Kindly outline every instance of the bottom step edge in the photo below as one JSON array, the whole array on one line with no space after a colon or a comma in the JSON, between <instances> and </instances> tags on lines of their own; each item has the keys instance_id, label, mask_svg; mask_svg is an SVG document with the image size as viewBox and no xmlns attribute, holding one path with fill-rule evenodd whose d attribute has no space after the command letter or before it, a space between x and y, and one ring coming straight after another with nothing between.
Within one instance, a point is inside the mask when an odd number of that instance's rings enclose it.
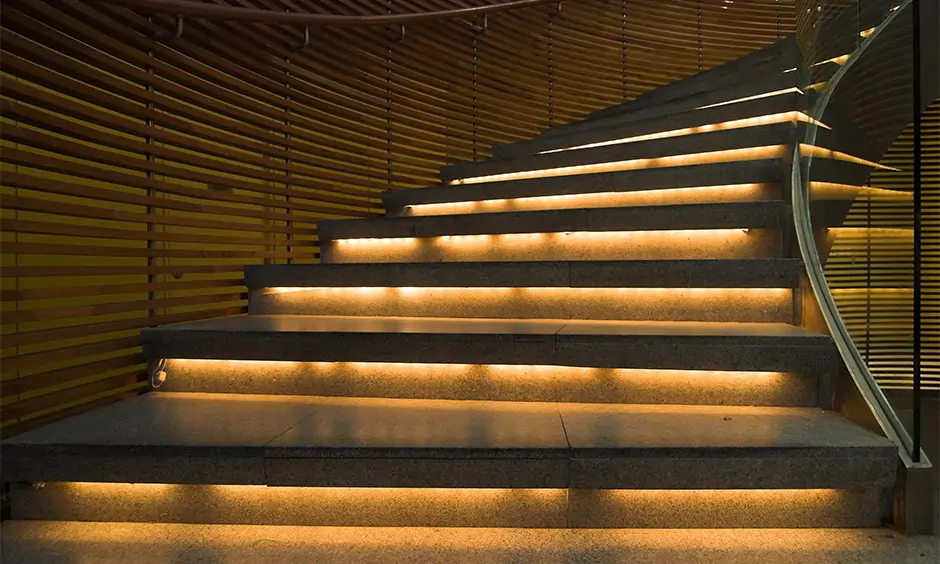
<instances>
[{"instance_id":1,"label":"bottom step edge","mask_svg":"<svg viewBox=\"0 0 940 564\"><path fill-rule=\"evenodd\" d=\"M884 525L890 512L890 492L873 488L840 489L688 490L512 489L368 488L344 488L57 482L33 486L21 483L11 486L11 518L23 520L195 523L229 525L362 526L375 527L620 528L870 528Z\"/></svg>"}]
</instances>

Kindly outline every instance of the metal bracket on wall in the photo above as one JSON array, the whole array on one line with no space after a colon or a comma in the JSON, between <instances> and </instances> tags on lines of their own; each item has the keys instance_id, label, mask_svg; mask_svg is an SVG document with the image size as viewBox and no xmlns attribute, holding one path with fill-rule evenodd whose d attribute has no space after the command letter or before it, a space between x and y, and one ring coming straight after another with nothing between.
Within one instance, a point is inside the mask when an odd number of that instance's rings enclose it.
<instances>
[{"instance_id":1,"label":"metal bracket on wall","mask_svg":"<svg viewBox=\"0 0 940 564\"><path fill-rule=\"evenodd\" d=\"M471 28L475 34L481 34L485 33L488 29L488 14L483 14L483 21L482 25L477 25L474 23L470 23Z\"/></svg>"},{"instance_id":2,"label":"metal bracket on wall","mask_svg":"<svg viewBox=\"0 0 940 564\"><path fill-rule=\"evenodd\" d=\"M289 50L294 51L298 51L303 49L309 46L310 40L310 33L309 26L304 26L303 39L301 43L293 44L289 45Z\"/></svg>"},{"instance_id":3,"label":"metal bracket on wall","mask_svg":"<svg viewBox=\"0 0 940 564\"><path fill-rule=\"evenodd\" d=\"M399 36L390 36L389 39L395 42L400 42L404 40L406 31L404 24L400 24L399 29Z\"/></svg>"},{"instance_id":4,"label":"metal bracket on wall","mask_svg":"<svg viewBox=\"0 0 940 564\"><path fill-rule=\"evenodd\" d=\"M152 36L155 41L167 42L176 39L182 36L184 29L184 16L177 16L175 20L175 29L170 32L158 32Z\"/></svg>"}]
</instances>

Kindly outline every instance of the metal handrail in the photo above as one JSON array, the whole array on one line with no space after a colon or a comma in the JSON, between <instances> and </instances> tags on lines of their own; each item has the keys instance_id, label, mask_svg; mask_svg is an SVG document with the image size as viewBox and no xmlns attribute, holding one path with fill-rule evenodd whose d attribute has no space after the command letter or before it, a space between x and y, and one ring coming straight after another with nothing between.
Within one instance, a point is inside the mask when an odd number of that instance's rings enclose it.
<instances>
[{"instance_id":1,"label":"metal handrail","mask_svg":"<svg viewBox=\"0 0 940 564\"><path fill-rule=\"evenodd\" d=\"M791 178L792 187L791 194L794 224L801 255L812 290L833 340L855 384L886 437L898 445L900 458L907 468L926 468L932 466L921 448L918 462L913 459L913 440L884 394L859 352L843 320L825 279L822 263L814 238L808 197L809 187L808 173L804 183L800 147L799 143L794 148ZM912 0L903 0L860 44L828 82L825 89L816 102L813 115L816 119L820 119L835 89L851 67L887 26L911 4ZM806 144L814 145L817 127L811 124L807 129Z\"/></svg>"},{"instance_id":2,"label":"metal handrail","mask_svg":"<svg viewBox=\"0 0 940 564\"><path fill-rule=\"evenodd\" d=\"M561 0L515 0L482 6L415 13L391 14L363 16L314 14L299 12L276 11L267 9L244 8L190 0L97 0L103 2L120 5L131 9L182 16L234 21L250 21L255 23L336 26L400 25L456 17L468 17L547 4L556 4L558 11L561 5Z\"/></svg>"}]
</instances>

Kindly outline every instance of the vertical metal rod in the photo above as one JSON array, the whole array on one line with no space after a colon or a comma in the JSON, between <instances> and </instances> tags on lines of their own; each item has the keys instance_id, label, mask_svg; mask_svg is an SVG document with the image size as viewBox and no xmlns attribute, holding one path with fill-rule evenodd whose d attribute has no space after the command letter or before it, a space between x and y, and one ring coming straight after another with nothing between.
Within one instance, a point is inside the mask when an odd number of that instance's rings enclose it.
<instances>
[{"instance_id":1,"label":"vertical metal rod","mask_svg":"<svg viewBox=\"0 0 940 564\"><path fill-rule=\"evenodd\" d=\"M914 253L913 300L913 356L912 361L913 427L912 438L913 446L912 461L920 462L921 438L921 262L922 220L921 216L922 200L922 169L921 148L922 128L921 101L921 51L920 0L912 0L913 78L913 160L913 187L914 227L913 249Z\"/></svg>"},{"instance_id":2,"label":"vertical metal rod","mask_svg":"<svg viewBox=\"0 0 940 564\"><path fill-rule=\"evenodd\" d=\"M699 0L697 6L697 10L698 52L698 69L699 71L703 70L703 25L702 2Z\"/></svg>"},{"instance_id":3,"label":"vertical metal rod","mask_svg":"<svg viewBox=\"0 0 940 564\"><path fill-rule=\"evenodd\" d=\"M291 196L291 170L292 160L290 156L292 141L292 135L290 129L292 124L290 104L291 100L290 91L290 57L286 56L284 58L287 68L285 71L285 84L286 88L285 97L285 126L287 130L285 133L285 150L287 154L285 160L285 198L287 219L285 236L286 240L286 250L289 255L286 260L287 264L293 264L293 257L290 256L293 250L291 229L293 225L292 217Z\"/></svg>"},{"instance_id":4,"label":"vertical metal rod","mask_svg":"<svg viewBox=\"0 0 940 564\"><path fill-rule=\"evenodd\" d=\"M621 0L621 54L622 70L622 100L626 101L628 96L627 87L628 82L627 77L627 0Z\"/></svg>"},{"instance_id":5,"label":"vertical metal rod","mask_svg":"<svg viewBox=\"0 0 940 564\"><path fill-rule=\"evenodd\" d=\"M553 117L554 112L553 103L553 90L554 86L553 59L553 14L549 12L548 26L547 30L548 64L548 128L553 127Z\"/></svg>"},{"instance_id":6,"label":"vertical metal rod","mask_svg":"<svg viewBox=\"0 0 940 564\"><path fill-rule=\"evenodd\" d=\"M156 209L152 202L156 197L156 191L154 187L155 177L153 166L155 162L155 156L152 150L147 153L148 168L146 173L147 181L146 193L148 200L146 208L147 223L146 228L148 235L146 243L148 251L147 260L148 310L148 318L153 319L156 315L156 311L153 305L157 298L156 286L157 282L157 277L155 273L156 259L154 255L156 246L154 238L155 226L153 219ZM155 107L153 101L154 93L153 80L154 70L152 66L148 64L147 69L148 80L146 87L148 98L146 106L148 114L145 122L148 132L146 143L149 149L154 146L155 140L152 134L155 124L153 118ZM154 59L154 50L148 50L148 62ZM152 22L152 16L147 20Z\"/></svg>"},{"instance_id":7,"label":"vertical metal rod","mask_svg":"<svg viewBox=\"0 0 940 564\"><path fill-rule=\"evenodd\" d=\"M386 132L387 136L387 184L389 189L392 189L393 179L393 151L392 128L392 45L390 41L387 46L386 55L386 123L387 128ZM391 0L387 0L387 13L391 15ZM402 32L401 39L404 40L404 25L401 29Z\"/></svg>"},{"instance_id":8,"label":"vertical metal rod","mask_svg":"<svg viewBox=\"0 0 940 564\"><path fill-rule=\"evenodd\" d=\"M478 54L477 33L472 35L472 153L473 161L476 161L478 157L478 149L479 139L477 110L478 100Z\"/></svg>"}]
</instances>

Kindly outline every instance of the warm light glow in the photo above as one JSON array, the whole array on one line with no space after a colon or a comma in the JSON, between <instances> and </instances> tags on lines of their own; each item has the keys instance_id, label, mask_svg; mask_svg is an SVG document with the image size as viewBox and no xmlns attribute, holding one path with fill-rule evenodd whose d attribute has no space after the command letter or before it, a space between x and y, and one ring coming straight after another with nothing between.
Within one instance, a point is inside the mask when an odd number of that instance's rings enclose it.
<instances>
[{"instance_id":1,"label":"warm light glow","mask_svg":"<svg viewBox=\"0 0 940 564\"><path fill-rule=\"evenodd\" d=\"M804 122L830 129L828 126L808 116L804 112L792 111L716 123L678 129L599 142L545 151L540 152L542 154L598 147L690 135L715 131L731 130L780 123L791 123Z\"/></svg>"},{"instance_id":2,"label":"warm light glow","mask_svg":"<svg viewBox=\"0 0 940 564\"><path fill-rule=\"evenodd\" d=\"M572 519L586 527L599 526L608 527L617 522L660 528L669 522L713 523L717 528L737 521L763 518L764 523L774 515L785 515L788 521L825 514L857 496L851 491L828 489L730 489L652 490L528 489L290 487L245 485L168 485L160 487L123 483L84 483L48 483L44 494L53 498L62 511L83 516L77 521L93 519L97 510L105 506L131 520L132 516L171 521L198 518L210 522L221 517L227 523L237 523L251 515L272 515L280 524L400 526L440 526L563 527Z\"/></svg>"},{"instance_id":3,"label":"warm light glow","mask_svg":"<svg viewBox=\"0 0 940 564\"><path fill-rule=\"evenodd\" d=\"M803 157L824 158L849 162L866 165L871 167L895 171L900 171L900 169L890 167L854 156L847 153L832 150L812 145L804 144L800 144L800 155Z\"/></svg>"},{"instance_id":4,"label":"warm light glow","mask_svg":"<svg viewBox=\"0 0 940 564\"><path fill-rule=\"evenodd\" d=\"M869 28L858 33L862 38L866 38L870 36L874 31L877 27L873 27Z\"/></svg>"},{"instance_id":5,"label":"warm light glow","mask_svg":"<svg viewBox=\"0 0 940 564\"><path fill-rule=\"evenodd\" d=\"M783 71L784 74L797 71L798 70L797 67L793 67Z\"/></svg>"},{"instance_id":6,"label":"warm light glow","mask_svg":"<svg viewBox=\"0 0 940 564\"><path fill-rule=\"evenodd\" d=\"M754 100L764 98L776 96L789 93L795 93L804 94L798 87L790 87L792 88L783 89L754 95L703 106L699 107L695 109L704 109Z\"/></svg>"},{"instance_id":7,"label":"warm light glow","mask_svg":"<svg viewBox=\"0 0 940 564\"><path fill-rule=\"evenodd\" d=\"M703 186L619 192L605 192L481 200L409 205L410 215L419 216L447 215L554 209L571 209L675 204L682 203L709 203L766 199L760 197L765 191L775 186L767 184L739 184L729 185Z\"/></svg>"},{"instance_id":8,"label":"warm light glow","mask_svg":"<svg viewBox=\"0 0 940 564\"><path fill-rule=\"evenodd\" d=\"M735 321L742 322L787 321L790 315L791 289L785 288L591 287L280 287L265 289L265 295L276 296L267 302L268 313L292 313L308 315L356 315L366 311L371 315L390 317L509 318L528 319L657 320L682 321Z\"/></svg>"},{"instance_id":9,"label":"warm light glow","mask_svg":"<svg viewBox=\"0 0 940 564\"><path fill-rule=\"evenodd\" d=\"M489 235L434 236L421 238L339 239L330 251L333 262L409 262L539 260L603 260L751 258L777 253L778 243L770 228L730 228L721 229L562 232Z\"/></svg>"},{"instance_id":10,"label":"warm light glow","mask_svg":"<svg viewBox=\"0 0 940 564\"><path fill-rule=\"evenodd\" d=\"M814 390L816 385L796 375L777 372L635 369L534 365L369 362L297 362L269 361L248 365L232 360L198 361L171 358L168 362L168 382L187 390L206 389L225 379L227 388L236 393L274 394L280 385L289 384L292 393L346 397L372 396L378 388L388 398L443 399L532 402L526 405L546 405L534 402L619 402L635 404L654 404L673 403L681 396L683 403L703 405L726 403L729 397L744 398L748 405L776 406L793 401L794 385L799 389Z\"/></svg>"},{"instance_id":11,"label":"warm light glow","mask_svg":"<svg viewBox=\"0 0 940 564\"><path fill-rule=\"evenodd\" d=\"M612 239L638 239L652 238L661 239L673 237L725 237L747 233L748 229L738 228L725 229L654 230L646 231L595 231L573 232L491 234L466 235L446 235L426 238L441 244L450 245L526 242L542 243L553 240L589 242L594 241L600 242ZM341 245L361 246L372 245L401 245L410 246L416 244L420 239L412 237L392 237L388 238L370 238L336 239L332 242Z\"/></svg>"},{"instance_id":12,"label":"warm light glow","mask_svg":"<svg viewBox=\"0 0 940 564\"><path fill-rule=\"evenodd\" d=\"M910 200L914 197L911 192L867 186L861 186L827 182L814 181L810 183L813 198L820 198L840 196L844 198L847 196L853 198L860 193L874 198L892 200Z\"/></svg>"},{"instance_id":13,"label":"warm light glow","mask_svg":"<svg viewBox=\"0 0 940 564\"><path fill-rule=\"evenodd\" d=\"M478 488L389 488L367 487L292 487L257 485L210 485L67 482L50 484L46 486L64 490L69 497L89 502L121 500L125 504L167 507L178 495L198 499L199 503L232 510L250 507L260 510L266 505L272 504L287 510L298 510L340 512L347 510L369 511L377 515L393 516L404 508L431 514L463 508L491 509L497 511L510 507L542 502L563 502L567 494L566 490L553 488L538 489Z\"/></svg>"},{"instance_id":14,"label":"warm light glow","mask_svg":"<svg viewBox=\"0 0 940 564\"><path fill-rule=\"evenodd\" d=\"M490 175L451 180L450 184L466 184L576 175L665 167L681 166L774 158L783 156L787 148L786 144L766 146L678 155L579 165Z\"/></svg>"},{"instance_id":15,"label":"warm light glow","mask_svg":"<svg viewBox=\"0 0 940 564\"><path fill-rule=\"evenodd\" d=\"M495 293L520 292L586 293L621 294L636 294L636 297L667 293L681 293L713 295L734 295L739 292L743 294L781 294L790 290L782 288L722 288L648 287L490 287L445 287L441 286L431 287L337 287L276 287L266 288L264 292L274 294L304 292L350 293L357 294L365 293L374 295L380 293L395 292L411 295L419 295L423 293L450 292L472 292Z\"/></svg>"},{"instance_id":16,"label":"warm light glow","mask_svg":"<svg viewBox=\"0 0 940 564\"><path fill-rule=\"evenodd\" d=\"M835 57L821 61L814 64L813 67L819 66L830 63L834 63L838 65L844 64L849 58L851 54L846 54L839 56Z\"/></svg>"},{"instance_id":17,"label":"warm light glow","mask_svg":"<svg viewBox=\"0 0 940 564\"><path fill-rule=\"evenodd\" d=\"M239 366L249 362L256 368L263 371L288 369L292 371L301 366L317 371L327 371L352 368L363 373L373 375L395 373L399 376L408 376L434 374L441 376L448 373L484 371L493 375L504 374L517 378L524 373L537 377L549 377L583 378L612 375L627 380L635 378L654 378L659 381L693 378L715 382L725 379L742 380L760 380L760 385L765 385L768 381L788 377L786 373L761 371L716 371L694 370L639 369L605 368L550 365L476 364L400 362L342 362L326 361L306 362L284 361L249 361L222 359L169 359L169 366L180 366L190 363L199 363L202 370L202 363L209 363L218 367Z\"/></svg>"},{"instance_id":18,"label":"warm light glow","mask_svg":"<svg viewBox=\"0 0 940 564\"><path fill-rule=\"evenodd\" d=\"M863 237L873 235L889 235L903 237L913 237L913 229L905 228L849 227L835 227L827 230L834 235L859 236Z\"/></svg>"}]
</instances>

